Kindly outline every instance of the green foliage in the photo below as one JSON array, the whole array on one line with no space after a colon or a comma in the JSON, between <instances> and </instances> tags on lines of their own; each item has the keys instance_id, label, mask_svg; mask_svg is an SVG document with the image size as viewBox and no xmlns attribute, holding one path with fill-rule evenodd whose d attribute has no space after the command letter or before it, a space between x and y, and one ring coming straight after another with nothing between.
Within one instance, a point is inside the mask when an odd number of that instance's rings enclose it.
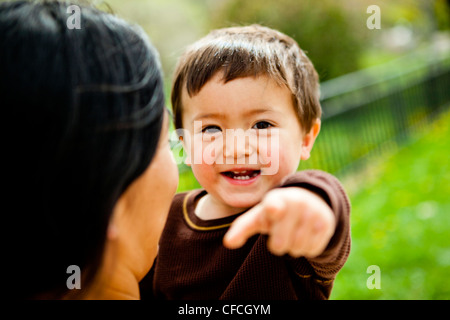
<instances>
[{"instance_id":1,"label":"green foliage","mask_svg":"<svg viewBox=\"0 0 450 320\"><path fill-rule=\"evenodd\" d=\"M449 30L450 28L450 2L447 0L436 0L435 2L434 9L436 16L437 23L437 27L441 30Z\"/></svg>"},{"instance_id":2,"label":"green foliage","mask_svg":"<svg viewBox=\"0 0 450 320\"><path fill-rule=\"evenodd\" d=\"M348 262L337 277L331 299L450 299L450 249L448 245L448 236L450 232L450 201L448 197L450 193L450 166L448 162L450 112L434 125L428 133L419 140L381 163L370 168L369 173L357 178L358 186L350 195L352 206L352 249ZM367 289L366 282L370 274L365 272L370 265L378 265L381 271L381 289Z\"/></svg>"}]
</instances>

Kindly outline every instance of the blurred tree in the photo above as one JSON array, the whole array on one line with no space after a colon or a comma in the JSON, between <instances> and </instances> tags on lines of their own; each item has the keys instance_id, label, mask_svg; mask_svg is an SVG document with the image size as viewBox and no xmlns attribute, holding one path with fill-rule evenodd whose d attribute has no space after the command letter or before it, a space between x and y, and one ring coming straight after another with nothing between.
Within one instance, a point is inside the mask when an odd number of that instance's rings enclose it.
<instances>
[{"instance_id":1,"label":"blurred tree","mask_svg":"<svg viewBox=\"0 0 450 320\"><path fill-rule=\"evenodd\" d=\"M108 3L116 14L129 21L134 22L142 26L159 52L163 68L166 78L166 84L170 87L170 81L175 63L178 57L187 45L195 41L199 38L208 30L207 26L209 22L205 2L207 0L130 0L126 1L120 0L103 0ZM97 2L102 2L102 0L98 0Z\"/></svg>"},{"instance_id":2,"label":"blurred tree","mask_svg":"<svg viewBox=\"0 0 450 320\"><path fill-rule=\"evenodd\" d=\"M436 0L435 3L434 9L436 17L438 29L443 30L449 30L450 28L450 0Z\"/></svg>"},{"instance_id":3,"label":"blurred tree","mask_svg":"<svg viewBox=\"0 0 450 320\"><path fill-rule=\"evenodd\" d=\"M256 23L277 29L294 38L308 55L316 67L322 81L359 69L358 58L363 48L367 30L365 22L366 16L365 11L357 12L348 8L343 3L332 0L321 0L320 2L311 0L270 0L266 1L250 0L230 0L215 3L218 5L212 11L212 28L223 27L234 25L242 25Z\"/></svg>"}]
</instances>

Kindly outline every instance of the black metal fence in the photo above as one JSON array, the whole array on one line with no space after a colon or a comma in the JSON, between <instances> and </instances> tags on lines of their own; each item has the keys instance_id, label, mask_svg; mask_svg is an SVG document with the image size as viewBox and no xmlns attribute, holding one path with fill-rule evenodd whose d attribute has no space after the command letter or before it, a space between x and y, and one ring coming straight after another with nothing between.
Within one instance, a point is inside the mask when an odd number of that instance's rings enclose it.
<instances>
[{"instance_id":1,"label":"black metal fence","mask_svg":"<svg viewBox=\"0 0 450 320\"><path fill-rule=\"evenodd\" d=\"M322 128L313 150L311 158L307 161L303 161L300 165L300 169L312 168L321 169L337 175L348 173L364 164L371 156L382 153L386 148L397 147L407 141L410 135L423 129L424 125L450 106L450 52L435 56L428 51L421 53L423 59L417 54L396 61L378 70L364 71L349 75L322 84L322 105L323 109Z\"/></svg>"}]
</instances>

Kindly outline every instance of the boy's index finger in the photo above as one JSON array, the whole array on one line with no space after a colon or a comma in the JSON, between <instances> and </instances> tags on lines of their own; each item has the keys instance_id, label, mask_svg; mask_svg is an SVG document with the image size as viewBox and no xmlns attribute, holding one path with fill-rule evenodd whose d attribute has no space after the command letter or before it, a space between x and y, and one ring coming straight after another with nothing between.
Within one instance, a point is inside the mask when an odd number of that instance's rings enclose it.
<instances>
[{"instance_id":1,"label":"boy's index finger","mask_svg":"<svg viewBox=\"0 0 450 320\"><path fill-rule=\"evenodd\" d=\"M285 204L280 196L280 194L275 191L270 191L260 203L235 220L225 236L223 242L226 247L233 249L243 246L250 237L258 233L265 234L269 233L270 225L284 216L285 212Z\"/></svg>"},{"instance_id":2,"label":"boy's index finger","mask_svg":"<svg viewBox=\"0 0 450 320\"><path fill-rule=\"evenodd\" d=\"M264 206L258 204L235 220L228 231L224 237L223 242L226 247L230 249L235 249L243 246L248 239L252 236L259 233L267 233L268 229L268 223L264 217Z\"/></svg>"},{"instance_id":3,"label":"boy's index finger","mask_svg":"<svg viewBox=\"0 0 450 320\"><path fill-rule=\"evenodd\" d=\"M283 218L286 212L286 206L283 200L282 195L283 190L279 191L280 190L273 190L266 195L261 203L264 208L265 219L267 219L270 221L276 221Z\"/></svg>"}]
</instances>

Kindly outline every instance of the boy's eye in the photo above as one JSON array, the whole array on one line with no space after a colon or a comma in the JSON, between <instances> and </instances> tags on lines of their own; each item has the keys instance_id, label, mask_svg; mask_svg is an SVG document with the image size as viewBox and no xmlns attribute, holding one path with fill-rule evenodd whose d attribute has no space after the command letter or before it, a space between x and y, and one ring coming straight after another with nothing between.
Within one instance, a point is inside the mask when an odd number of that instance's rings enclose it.
<instances>
[{"instance_id":1,"label":"boy's eye","mask_svg":"<svg viewBox=\"0 0 450 320\"><path fill-rule=\"evenodd\" d=\"M256 123L252 128L253 129L267 129L273 126L272 125L272 124L266 121L260 121Z\"/></svg>"},{"instance_id":2,"label":"boy's eye","mask_svg":"<svg viewBox=\"0 0 450 320\"><path fill-rule=\"evenodd\" d=\"M208 126L202 129L202 133L215 134L213 133L221 132L221 128L217 126L213 125L209 126Z\"/></svg>"}]
</instances>

